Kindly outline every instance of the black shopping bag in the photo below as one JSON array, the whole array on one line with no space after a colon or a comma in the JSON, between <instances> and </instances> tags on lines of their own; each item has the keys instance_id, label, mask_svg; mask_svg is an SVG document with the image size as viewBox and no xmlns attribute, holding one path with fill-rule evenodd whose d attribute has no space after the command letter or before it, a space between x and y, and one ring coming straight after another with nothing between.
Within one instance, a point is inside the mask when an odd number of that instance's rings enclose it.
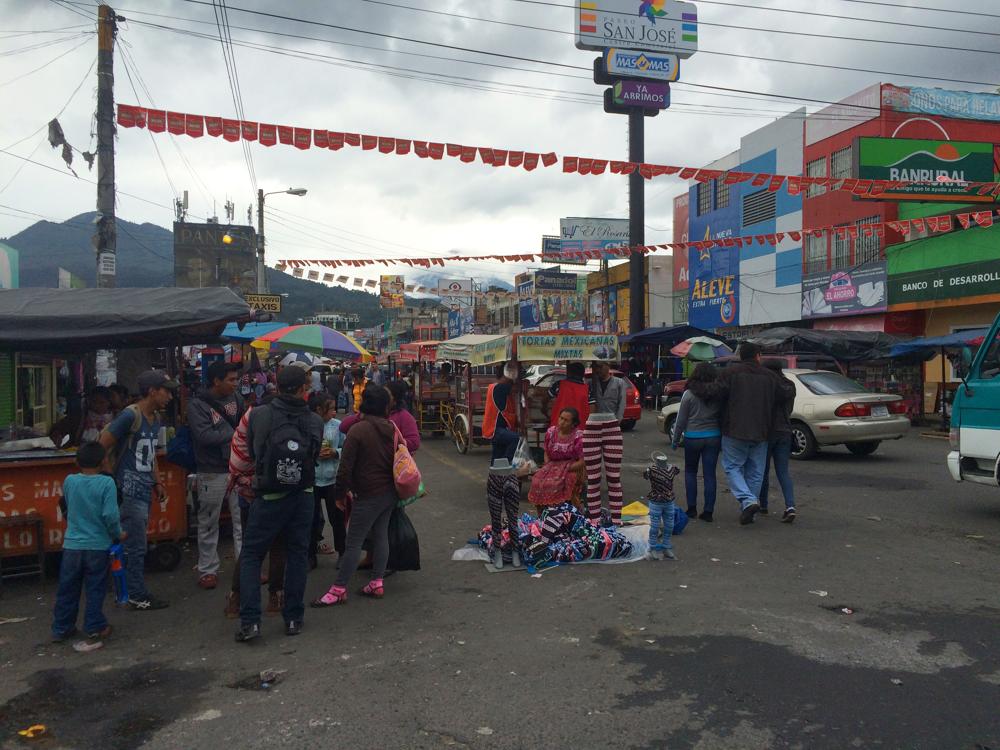
<instances>
[{"instance_id":1,"label":"black shopping bag","mask_svg":"<svg viewBox=\"0 0 1000 750\"><path fill-rule=\"evenodd\" d=\"M389 522L388 531L389 553L388 569L396 571L420 570L420 556L418 536L403 507L396 507L393 511Z\"/></svg>"}]
</instances>

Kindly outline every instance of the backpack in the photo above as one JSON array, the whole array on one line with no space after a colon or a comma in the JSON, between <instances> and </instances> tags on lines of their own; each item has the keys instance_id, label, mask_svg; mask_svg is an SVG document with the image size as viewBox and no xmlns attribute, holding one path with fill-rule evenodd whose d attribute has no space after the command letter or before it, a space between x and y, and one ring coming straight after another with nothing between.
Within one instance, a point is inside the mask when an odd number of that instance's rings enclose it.
<instances>
[{"instance_id":1,"label":"backpack","mask_svg":"<svg viewBox=\"0 0 1000 750\"><path fill-rule=\"evenodd\" d=\"M184 468L191 474L197 471L194 448L190 428L186 425L178 428L174 437L169 440L167 444L166 458L169 462Z\"/></svg>"},{"instance_id":2,"label":"backpack","mask_svg":"<svg viewBox=\"0 0 1000 750\"><path fill-rule=\"evenodd\" d=\"M394 447L393 474L395 487L400 498L407 499L415 496L420 492L421 474L405 443L399 428L394 425Z\"/></svg>"},{"instance_id":3,"label":"backpack","mask_svg":"<svg viewBox=\"0 0 1000 750\"><path fill-rule=\"evenodd\" d=\"M260 494L296 491L313 486L315 478L315 460L316 450L315 439L308 429L308 421L313 415L310 411L299 415L290 415L267 406L266 424L254 425L255 429L266 429L268 434L262 456L257 457L254 481L256 489Z\"/></svg>"}]
</instances>

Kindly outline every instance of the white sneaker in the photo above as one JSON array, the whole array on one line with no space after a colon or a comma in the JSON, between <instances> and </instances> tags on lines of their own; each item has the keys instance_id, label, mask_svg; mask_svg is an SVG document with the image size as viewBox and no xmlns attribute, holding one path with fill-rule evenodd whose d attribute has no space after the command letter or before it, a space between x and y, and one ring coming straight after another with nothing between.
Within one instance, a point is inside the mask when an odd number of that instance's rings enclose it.
<instances>
[{"instance_id":1,"label":"white sneaker","mask_svg":"<svg viewBox=\"0 0 1000 750\"><path fill-rule=\"evenodd\" d=\"M663 552L656 550L650 550L646 553L645 558L647 560L657 561L661 561L664 559Z\"/></svg>"},{"instance_id":2,"label":"white sneaker","mask_svg":"<svg viewBox=\"0 0 1000 750\"><path fill-rule=\"evenodd\" d=\"M664 558L670 560L677 560L676 556L672 549L667 549L662 552Z\"/></svg>"}]
</instances>

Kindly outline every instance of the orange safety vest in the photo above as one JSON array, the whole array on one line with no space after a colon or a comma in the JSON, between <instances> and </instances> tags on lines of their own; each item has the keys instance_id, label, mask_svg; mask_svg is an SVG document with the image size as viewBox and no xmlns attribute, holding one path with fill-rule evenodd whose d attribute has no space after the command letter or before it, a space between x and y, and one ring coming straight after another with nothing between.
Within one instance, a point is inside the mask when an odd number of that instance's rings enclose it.
<instances>
[{"instance_id":1,"label":"orange safety vest","mask_svg":"<svg viewBox=\"0 0 1000 750\"><path fill-rule=\"evenodd\" d=\"M487 387L484 417L483 421L482 434L484 438L491 439L494 435L498 417L501 413L494 402L493 393L497 384L495 383ZM502 413L509 429L515 430L517 426L517 416L513 388Z\"/></svg>"}]
</instances>

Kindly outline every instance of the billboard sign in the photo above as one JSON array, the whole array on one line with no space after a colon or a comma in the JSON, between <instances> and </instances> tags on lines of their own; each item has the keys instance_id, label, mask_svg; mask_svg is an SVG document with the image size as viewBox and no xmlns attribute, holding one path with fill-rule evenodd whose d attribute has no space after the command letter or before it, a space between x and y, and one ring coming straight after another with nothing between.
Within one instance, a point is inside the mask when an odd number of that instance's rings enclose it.
<instances>
[{"instance_id":1,"label":"billboard sign","mask_svg":"<svg viewBox=\"0 0 1000 750\"><path fill-rule=\"evenodd\" d=\"M551 236L542 236L542 246L543 262L558 263L565 265L572 265L587 266L587 260L577 257L563 256L564 249L563 242L559 237ZM574 246L571 250L576 252L579 248Z\"/></svg>"},{"instance_id":2,"label":"billboard sign","mask_svg":"<svg viewBox=\"0 0 1000 750\"><path fill-rule=\"evenodd\" d=\"M599 361L616 362L620 361L620 355L618 337L614 335L567 334L546 335L521 335L516 338L516 354L519 361L524 362L540 361L544 362L561 361Z\"/></svg>"},{"instance_id":3,"label":"billboard sign","mask_svg":"<svg viewBox=\"0 0 1000 750\"><path fill-rule=\"evenodd\" d=\"M673 244L679 244L689 242L689 210L690 200L689 193L685 193L673 199ZM689 276L688 253L687 249L673 249L673 288L675 292L688 289L689 284Z\"/></svg>"},{"instance_id":4,"label":"billboard sign","mask_svg":"<svg viewBox=\"0 0 1000 750\"><path fill-rule=\"evenodd\" d=\"M607 73L612 76L649 79L670 82L674 82L679 79L680 61L677 55L612 48L606 50L604 56L604 66Z\"/></svg>"},{"instance_id":5,"label":"billboard sign","mask_svg":"<svg viewBox=\"0 0 1000 750\"><path fill-rule=\"evenodd\" d=\"M995 202L994 197L981 195L968 187L969 182L994 182L994 147L993 143L863 137L856 140L855 155L858 178L863 179L922 183L886 191L875 200L887 199L932 202Z\"/></svg>"},{"instance_id":6,"label":"billboard sign","mask_svg":"<svg viewBox=\"0 0 1000 750\"><path fill-rule=\"evenodd\" d=\"M740 276L739 248L715 247L710 249L691 248L689 252L689 263L691 275L688 317L690 325L706 329L738 325Z\"/></svg>"},{"instance_id":7,"label":"billboard sign","mask_svg":"<svg viewBox=\"0 0 1000 750\"><path fill-rule=\"evenodd\" d=\"M928 269L893 275L888 279L889 295L893 305L907 303L981 296L997 294L1000 289L1000 258L979 262Z\"/></svg>"},{"instance_id":8,"label":"billboard sign","mask_svg":"<svg viewBox=\"0 0 1000 750\"><path fill-rule=\"evenodd\" d=\"M810 319L884 312L887 307L887 269L885 261L875 261L855 268L822 272L805 276L802 281L802 319Z\"/></svg>"},{"instance_id":9,"label":"billboard sign","mask_svg":"<svg viewBox=\"0 0 1000 750\"><path fill-rule=\"evenodd\" d=\"M84 279L77 276L70 271L59 266L58 271L58 288L63 289L71 289L86 288L87 285Z\"/></svg>"},{"instance_id":10,"label":"billboard sign","mask_svg":"<svg viewBox=\"0 0 1000 750\"><path fill-rule=\"evenodd\" d=\"M471 279L459 279L455 280L443 279L438 282L438 291L442 298L442 304L452 310L464 309L472 306L473 302L473 288Z\"/></svg>"},{"instance_id":11,"label":"billboard sign","mask_svg":"<svg viewBox=\"0 0 1000 750\"><path fill-rule=\"evenodd\" d=\"M534 275L534 290L536 294L542 294L546 292L577 292L577 274L563 273L555 271L537 271Z\"/></svg>"},{"instance_id":12,"label":"billboard sign","mask_svg":"<svg viewBox=\"0 0 1000 750\"><path fill-rule=\"evenodd\" d=\"M384 309L396 309L404 307L405 301L404 295L405 287L405 278L401 275L380 275L380 306Z\"/></svg>"},{"instance_id":13,"label":"billboard sign","mask_svg":"<svg viewBox=\"0 0 1000 750\"><path fill-rule=\"evenodd\" d=\"M14 289L19 288L19 253L16 249L0 242L0 289Z\"/></svg>"},{"instance_id":14,"label":"billboard sign","mask_svg":"<svg viewBox=\"0 0 1000 750\"><path fill-rule=\"evenodd\" d=\"M882 95L884 105L897 111L941 116L951 118L1000 122L1000 98L997 94L947 90L936 88L908 87L898 87L887 84L883 86Z\"/></svg>"},{"instance_id":15,"label":"billboard sign","mask_svg":"<svg viewBox=\"0 0 1000 750\"><path fill-rule=\"evenodd\" d=\"M689 58L698 51L697 7L692 3L666 0L577 0L575 44L577 48L601 51L610 48L672 53L681 58Z\"/></svg>"},{"instance_id":16,"label":"billboard sign","mask_svg":"<svg viewBox=\"0 0 1000 750\"><path fill-rule=\"evenodd\" d=\"M220 225L216 223L195 224L184 222L174 222L174 280L177 287L201 288L206 287L228 287L237 292L252 293L257 291L256 268L256 234L252 227ZM231 241L226 243L223 237L229 237Z\"/></svg>"},{"instance_id":17,"label":"billboard sign","mask_svg":"<svg viewBox=\"0 0 1000 750\"><path fill-rule=\"evenodd\" d=\"M615 104L620 106L641 107L649 109L667 109L670 105L670 88L669 83L630 81L617 81L613 87L613 100Z\"/></svg>"},{"instance_id":18,"label":"billboard sign","mask_svg":"<svg viewBox=\"0 0 1000 750\"><path fill-rule=\"evenodd\" d=\"M280 313L282 309L282 296L279 294L245 294L244 299L251 309L265 312L276 313Z\"/></svg>"}]
</instances>

